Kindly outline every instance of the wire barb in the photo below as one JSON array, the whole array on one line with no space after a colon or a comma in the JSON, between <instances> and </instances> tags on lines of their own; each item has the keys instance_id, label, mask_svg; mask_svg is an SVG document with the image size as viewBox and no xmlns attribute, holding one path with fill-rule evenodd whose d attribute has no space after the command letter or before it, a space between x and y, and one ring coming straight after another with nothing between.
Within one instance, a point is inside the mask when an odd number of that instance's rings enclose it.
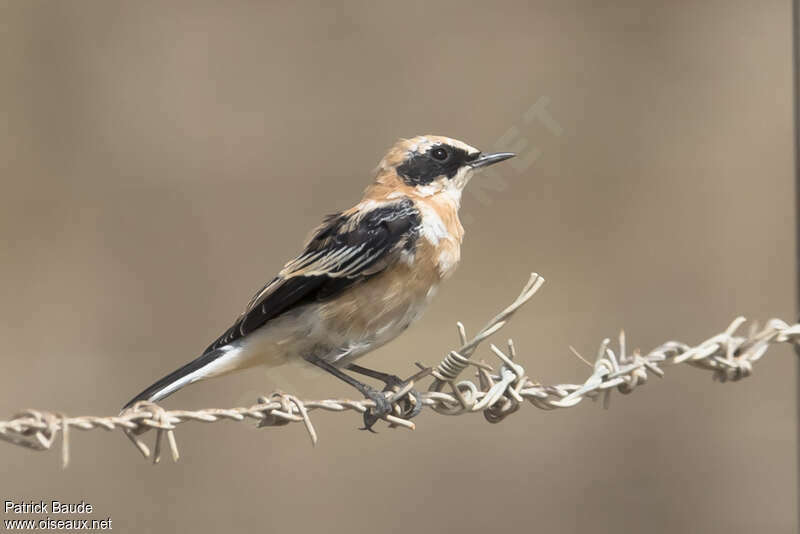
<instances>
[{"instance_id":1,"label":"wire barb","mask_svg":"<svg viewBox=\"0 0 800 534\"><path fill-rule=\"evenodd\" d=\"M764 356L770 346L779 343L800 344L800 324L790 325L779 319L770 319L762 329L753 323L746 336L735 335L746 320L739 316L722 332L695 346L671 340L643 355L637 350L627 353L625 333L620 333L617 352L611 349L609 338L601 343L593 363L571 349L575 354L592 368L592 374L581 384L542 385L530 379L518 361L514 343L509 340L505 351L491 343L490 352L499 362L497 370L484 362L473 362L471 357L480 344L503 327L514 313L537 292L545 280L534 272L514 302L491 320L469 342L464 325L457 323L460 348L449 352L434 370L417 363L421 371L409 378L405 386L394 394L398 399L412 391L415 383L430 374L434 378L428 389L412 400L430 407L439 414L448 415L481 412L489 423L498 423L519 409L525 401L540 409L549 410L575 406L585 399L602 398L607 407L613 389L627 395L646 382L650 375L663 376L662 365L685 363L694 367L711 371L713 379L722 382L739 380L752 374L753 364ZM60 431L62 447L62 467L68 466L71 451L69 442L74 430L121 429L143 455L154 463L159 462L165 436L174 462L180 457L174 430L178 425L190 421L210 423L223 420L243 421L252 419L262 426L283 426L295 422L303 423L313 446L319 441L309 413L318 410L334 412L353 411L362 413L375 406L375 401L343 399L309 401L278 391L248 407L195 410L167 410L152 402L140 401L117 416L103 417L88 416L74 417L31 409L18 414L8 421L0 421L0 440L35 450L50 450ZM391 427L415 428L414 423L397 415L401 413L399 408L383 417ZM151 428L157 430L152 452L139 436ZM469 365L477 369L477 380L456 380Z\"/></svg>"}]
</instances>

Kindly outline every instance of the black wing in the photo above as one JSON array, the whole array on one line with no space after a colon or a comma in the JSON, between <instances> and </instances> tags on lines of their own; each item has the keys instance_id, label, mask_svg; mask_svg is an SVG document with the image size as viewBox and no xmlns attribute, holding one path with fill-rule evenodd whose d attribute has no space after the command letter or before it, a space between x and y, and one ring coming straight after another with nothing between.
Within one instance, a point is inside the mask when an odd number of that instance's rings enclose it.
<instances>
[{"instance_id":1,"label":"black wing","mask_svg":"<svg viewBox=\"0 0 800 534\"><path fill-rule=\"evenodd\" d=\"M396 202L382 205L366 212L342 213L329 216L314 233L300 256L286 264L278 276L256 293L245 310L231 327L205 350L204 355L249 334L279 315L303 304L332 297L349 287L382 271L394 262L403 250L411 250L415 244L421 220L419 212L410 199L405 198Z\"/></svg>"}]
</instances>

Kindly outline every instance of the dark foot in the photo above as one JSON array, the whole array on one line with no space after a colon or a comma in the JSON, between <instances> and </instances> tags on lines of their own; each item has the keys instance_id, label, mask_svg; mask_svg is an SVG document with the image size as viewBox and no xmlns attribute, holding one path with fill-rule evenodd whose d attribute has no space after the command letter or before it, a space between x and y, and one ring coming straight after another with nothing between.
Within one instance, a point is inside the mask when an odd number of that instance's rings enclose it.
<instances>
[{"instance_id":1,"label":"dark foot","mask_svg":"<svg viewBox=\"0 0 800 534\"><path fill-rule=\"evenodd\" d=\"M364 424L365 426L360 430L367 430L374 433L376 432L372 428L375 423L384 416L392 411L392 401L391 403L383 393L370 388L364 392L366 397L375 402L376 406L367 410L363 416Z\"/></svg>"},{"instance_id":2,"label":"dark foot","mask_svg":"<svg viewBox=\"0 0 800 534\"><path fill-rule=\"evenodd\" d=\"M376 421L394 410L395 405L399 408L398 416L406 419L410 419L418 415L421 411L423 406L419 392L408 386L413 382L417 381L431 373L431 369L418 364L421 370L406 380L401 379L397 376L362 367L355 364L350 364L347 369L366 376L380 380L385 383L385 387L381 393L376 392L371 388L364 390L365 385L359 388L365 395L376 403L376 407L364 414L365 429L372 431L372 427ZM393 394L387 399L382 393L393 392Z\"/></svg>"},{"instance_id":3,"label":"dark foot","mask_svg":"<svg viewBox=\"0 0 800 534\"><path fill-rule=\"evenodd\" d=\"M398 403L401 413L399 415L405 419L410 419L418 415L421 411L423 407L422 398L419 392L415 388L406 389L409 384L417 381L431 373L432 369L421 365L417 364L420 368L419 372L405 380L393 375L387 376L385 391L390 390L397 392L406 392L390 397L390 401L393 405Z\"/></svg>"},{"instance_id":4,"label":"dark foot","mask_svg":"<svg viewBox=\"0 0 800 534\"><path fill-rule=\"evenodd\" d=\"M395 415L404 419L410 419L417 416L421 411L423 406L419 392L412 388L404 391L408 383L398 379L397 385L392 386L388 384L381 392L373 391L373 394L368 394L367 397L376 402L376 408L372 409L364 414L365 430L369 430L374 433L372 426L385 415L393 412L396 405L399 409L399 413ZM384 394L387 392L395 392L395 394L387 398Z\"/></svg>"},{"instance_id":5,"label":"dark foot","mask_svg":"<svg viewBox=\"0 0 800 534\"><path fill-rule=\"evenodd\" d=\"M417 390L412 388L400 395L393 395L389 400L393 406L398 405L400 409L399 416L405 419L410 419L417 416L421 411L423 406L420 394ZM408 383L402 382L394 387L387 386L383 391L402 391Z\"/></svg>"}]
</instances>

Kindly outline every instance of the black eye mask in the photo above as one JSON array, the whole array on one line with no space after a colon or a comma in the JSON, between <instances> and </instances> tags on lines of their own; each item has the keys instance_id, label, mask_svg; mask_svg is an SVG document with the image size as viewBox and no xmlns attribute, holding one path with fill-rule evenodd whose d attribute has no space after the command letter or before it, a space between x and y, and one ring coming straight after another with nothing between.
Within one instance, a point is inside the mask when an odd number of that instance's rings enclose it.
<instances>
[{"instance_id":1,"label":"black eye mask","mask_svg":"<svg viewBox=\"0 0 800 534\"><path fill-rule=\"evenodd\" d=\"M414 186L429 184L437 178L444 175L451 180L461 167L478 157L478 153L470 155L463 149L442 144L431 147L425 153L416 153L410 156L404 163L397 167L397 171L407 184Z\"/></svg>"}]
</instances>

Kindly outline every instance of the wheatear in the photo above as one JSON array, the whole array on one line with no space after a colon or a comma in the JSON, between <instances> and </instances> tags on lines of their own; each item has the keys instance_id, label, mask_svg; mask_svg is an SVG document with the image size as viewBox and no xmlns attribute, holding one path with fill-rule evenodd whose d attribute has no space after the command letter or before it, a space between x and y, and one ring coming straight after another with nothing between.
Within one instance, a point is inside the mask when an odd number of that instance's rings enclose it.
<instances>
[{"instance_id":1,"label":"wheatear","mask_svg":"<svg viewBox=\"0 0 800 534\"><path fill-rule=\"evenodd\" d=\"M376 402L377 407L364 416L367 428L392 408L384 394L344 373L344 369L384 381L389 388L402 382L396 376L367 369L352 362L396 337L419 317L436 292L439 283L452 274L458 263L464 231L458 216L462 192L475 171L515 156L511 153L484 154L465 143L446 137L427 135L397 141L378 165L373 183L367 187L361 201L352 208L330 216L314 231L301 254L286 264L276 277L257 292L233 325L194 360L156 382L129 402L126 408L141 400L157 401L194 382L260 364L276 366L299 357L357 388L362 394Z\"/></svg>"}]
</instances>

